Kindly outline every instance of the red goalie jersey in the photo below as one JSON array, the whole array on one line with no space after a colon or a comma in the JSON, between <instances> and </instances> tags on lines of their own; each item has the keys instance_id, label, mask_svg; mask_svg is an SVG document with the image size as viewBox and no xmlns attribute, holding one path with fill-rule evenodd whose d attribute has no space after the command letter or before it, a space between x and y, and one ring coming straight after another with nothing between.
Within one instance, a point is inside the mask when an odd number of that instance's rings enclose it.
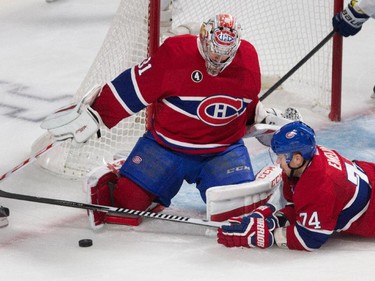
<instances>
[{"instance_id":1,"label":"red goalie jersey","mask_svg":"<svg viewBox=\"0 0 375 281\"><path fill-rule=\"evenodd\" d=\"M204 60L199 52L197 37L190 34L168 38L155 54L138 65L126 70L111 82L105 85L99 97L95 100L93 107L100 115L105 125L110 128L123 119L141 110L153 102L155 108L151 131L158 143L174 150L192 154L223 152L227 147L243 137L246 123L254 121L255 108L258 102L258 94L260 90L260 72L257 54L253 46L248 42L243 40L231 64L217 76L212 76L207 73Z\"/></svg>"},{"instance_id":2,"label":"red goalie jersey","mask_svg":"<svg viewBox=\"0 0 375 281\"><path fill-rule=\"evenodd\" d=\"M350 161L336 152L317 145L317 152L312 161L297 181L289 180L285 174L283 175L284 185L283 190L285 198L288 202L287 206L281 210L287 217L291 225L286 227L286 235L288 248L309 251L319 248L329 237L334 231L369 237L375 237L375 197L371 187L375 185L375 164L362 161Z\"/></svg>"}]
</instances>

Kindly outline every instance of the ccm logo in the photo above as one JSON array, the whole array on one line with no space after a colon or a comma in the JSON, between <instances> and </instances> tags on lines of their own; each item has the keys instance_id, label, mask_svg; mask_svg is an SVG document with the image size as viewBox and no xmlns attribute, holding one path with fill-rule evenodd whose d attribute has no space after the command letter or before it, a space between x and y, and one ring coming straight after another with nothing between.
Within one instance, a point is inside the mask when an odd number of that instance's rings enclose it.
<instances>
[{"instance_id":1,"label":"ccm logo","mask_svg":"<svg viewBox=\"0 0 375 281\"><path fill-rule=\"evenodd\" d=\"M227 170L227 174L229 174L240 171L247 170L251 170L249 166L237 166L239 167L232 168Z\"/></svg>"},{"instance_id":2,"label":"ccm logo","mask_svg":"<svg viewBox=\"0 0 375 281\"><path fill-rule=\"evenodd\" d=\"M258 176L259 179L264 179L275 170L276 167L274 166L270 166L259 175Z\"/></svg>"}]
</instances>

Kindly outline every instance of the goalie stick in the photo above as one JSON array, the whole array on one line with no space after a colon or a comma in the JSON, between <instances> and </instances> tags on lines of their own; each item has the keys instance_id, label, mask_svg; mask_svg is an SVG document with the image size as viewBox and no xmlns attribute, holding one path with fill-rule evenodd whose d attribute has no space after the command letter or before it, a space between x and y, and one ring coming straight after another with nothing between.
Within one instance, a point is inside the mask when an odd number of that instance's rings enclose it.
<instances>
[{"instance_id":1,"label":"goalie stick","mask_svg":"<svg viewBox=\"0 0 375 281\"><path fill-rule=\"evenodd\" d=\"M218 228L229 223L225 222L217 222L194 218L180 216L160 213L156 213L147 211L140 211L129 209L120 208L101 205L90 204L59 199L47 198L7 192L0 189L0 197L11 199L33 202L67 207L83 209L88 210L97 211L119 215L135 215L147 218L156 219L167 221L196 225L208 227Z\"/></svg>"},{"instance_id":2,"label":"goalie stick","mask_svg":"<svg viewBox=\"0 0 375 281\"><path fill-rule=\"evenodd\" d=\"M290 70L272 86L261 96L259 100L262 101L266 98L276 89L285 81L296 71L305 63L322 47L333 37L336 32L337 31L333 30L315 47L303 58Z\"/></svg>"}]
</instances>

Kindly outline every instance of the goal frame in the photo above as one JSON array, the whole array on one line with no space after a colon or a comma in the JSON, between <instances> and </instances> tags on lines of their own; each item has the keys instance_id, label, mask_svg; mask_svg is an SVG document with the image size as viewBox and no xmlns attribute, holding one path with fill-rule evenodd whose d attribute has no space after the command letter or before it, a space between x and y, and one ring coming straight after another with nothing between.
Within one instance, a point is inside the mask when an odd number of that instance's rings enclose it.
<instances>
[{"instance_id":1,"label":"goal frame","mask_svg":"<svg viewBox=\"0 0 375 281\"><path fill-rule=\"evenodd\" d=\"M331 121L341 121L341 104L342 94L341 96L342 88L342 68L343 40L340 34L336 33L333 38L332 55L333 53L332 60L332 67L331 102L331 110L328 116ZM340 12L343 8L343 0L334 0L333 15L334 15Z\"/></svg>"},{"instance_id":2,"label":"goal frame","mask_svg":"<svg viewBox=\"0 0 375 281\"><path fill-rule=\"evenodd\" d=\"M332 121L338 122L341 121L341 104L342 94L341 96L342 88L342 68L343 40L340 34L336 33L333 38L332 51L332 70L331 93L331 102L330 111L327 117ZM160 0L150 0L150 21L149 19L150 28L149 47L148 54L151 55L155 52L159 46L160 38ZM335 0L333 7L333 16L338 13L343 9L344 0ZM147 111L146 129L148 129L150 125L152 113L155 105L150 105Z\"/></svg>"},{"instance_id":3,"label":"goal frame","mask_svg":"<svg viewBox=\"0 0 375 281\"><path fill-rule=\"evenodd\" d=\"M162 0L138 0L134 2L122 0L105 39L89 71L73 99L76 103L84 93L96 83L101 84L115 77L125 69L154 54L165 36L166 28L166 20L174 28L184 26L190 23L196 24L189 32L193 34L198 34L201 17L211 16L210 12L214 10L206 0L199 1L197 6L187 6L189 18L180 19L162 11ZM38 159L38 165L55 174L67 176L74 179L84 176L90 169L107 161L111 161L116 154L121 153L127 155L138 139L151 125L155 104L151 104L144 110L122 121L112 129L102 128L102 137L98 140L91 139L81 148L74 147L67 141L54 152ZM307 53L304 47L306 39L313 39L308 43L311 45L320 40L331 30L330 17L342 10L343 6L343 0L331 0L328 5L318 6L309 2L300 2L294 12L294 16L300 16L295 25L290 28L289 24L293 19L293 12L289 18L290 9L282 3L275 5L271 3L272 11L269 16L281 15L286 22L280 25L280 20L276 22L281 28L277 34L287 31L291 36L287 45L288 49L295 46L294 51L273 54L273 50L284 43L279 35L274 37L273 45L261 45L258 51L269 60L263 61L262 78L262 90L269 88L285 74L293 61L297 61ZM280 89L286 90L284 97L271 98L270 102L286 102L298 103L300 98L303 102L310 103L309 94L298 94L300 88L288 93L289 81L293 82L301 76L309 81L309 86L314 85L324 89L325 115L328 110L328 118L333 121L341 121L342 38L339 34L335 34L329 46L325 46L325 51L313 55L306 64L319 62L317 66L324 66L324 81L317 79L308 80L315 75L316 71L309 68L298 69L294 75L282 83ZM251 10L243 9L248 6L247 1L233 2L238 5L232 10L228 3L224 1L225 5L218 5L215 10L224 10L228 7L228 12L239 13L244 19L253 20L252 16L256 15L259 11L250 3ZM250 23L251 37L250 42L257 46L257 35L266 35L265 39L272 38L268 32L273 26L267 18L259 23ZM307 30L311 24L307 19L314 8L324 22L324 28L316 29L318 31L310 35L311 30ZM45 147L53 141L52 134L46 134L33 143L32 151L36 152ZM272 69L267 69L269 62L284 63L286 54L288 62L273 75ZM138 41L134 40L136 49L125 44L126 40L122 41L118 38L127 38L134 35L143 48L138 48ZM136 34L125 27L132 25L133 15L138 22L141 32ZM295 99L287 101L291 93L296 93ZM140 5L143 14L136 14ZM170 33L167 29L168 36L173 36L180 33ZM123 34L119 32L119 27L124 33L124 37L116 37ZM185 0L185 4L181 4L181 8L190 3ZM195 10L203 5L205 10ZM129 53L133 56L130 63ZM108 52L114 46L114 52ZM318 88L314 93L320 93ZM245 33L243 38L248 39ZM321 62L320 55L324 56ZM184 3L181 0L176 3ZM313 107L317 103L311 103ZM258 6L265 10L263 6Z\"/></svg>"}]
</instances>

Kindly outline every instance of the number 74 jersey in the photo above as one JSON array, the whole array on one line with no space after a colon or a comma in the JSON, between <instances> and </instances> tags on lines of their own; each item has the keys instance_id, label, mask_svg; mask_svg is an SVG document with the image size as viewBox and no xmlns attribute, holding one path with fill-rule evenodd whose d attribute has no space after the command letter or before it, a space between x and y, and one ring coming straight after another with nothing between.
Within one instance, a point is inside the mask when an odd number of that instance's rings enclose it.
<instances>
[{"instance_id":1,"label":"number 74 jersey","mask_svg":"<svg viewBox=\"0 0 375 281\"><path fill-rule=\"evenodd\" d=\"M310 164L298 180L291 180L283 173L284 184L283 189L284 196L288 203L281 211L287 216L291 225L286 227L287 248L310 251L320 248L327 240L333 232L339 232L368 237L375 237L375 200L371 186L375 184L375 164L362 161L350 161L334 151L321 146L317 146L317 152Z\"/></svg>"}]
</instances>

